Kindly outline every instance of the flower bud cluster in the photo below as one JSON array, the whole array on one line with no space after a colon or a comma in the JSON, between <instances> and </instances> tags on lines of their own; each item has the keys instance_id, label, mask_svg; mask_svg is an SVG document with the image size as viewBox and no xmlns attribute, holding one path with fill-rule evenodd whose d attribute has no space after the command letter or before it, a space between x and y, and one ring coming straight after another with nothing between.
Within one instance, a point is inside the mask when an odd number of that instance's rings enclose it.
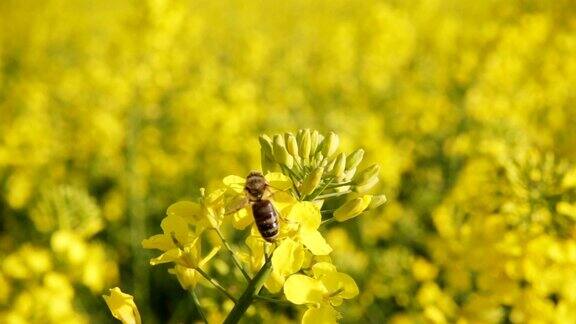
<instances>
[{"instance_id":1,"label":"flower bud cluster","mask_svg":"<svg viewBox=\"0 0 576 324\"><path fill-rule=\"evenodd\" d=\"M336 220L343 221L354 217L366 210L378 207L386 201L385 196L364 195L378 184L380 167L376 164L363 168L359 168L364 156L364 149L358 149L348 154L338 151L340 142L339 136L333 132L322 134L316 130L300 129L294 134L289 132L272 136L262 135L259 138L261 149L261 161L263 171L280 171L289 177L295 185L293 189L300 200L324 200L334 198L345 198L343 203L338 209Z\"/></svg>"}]
</instances>

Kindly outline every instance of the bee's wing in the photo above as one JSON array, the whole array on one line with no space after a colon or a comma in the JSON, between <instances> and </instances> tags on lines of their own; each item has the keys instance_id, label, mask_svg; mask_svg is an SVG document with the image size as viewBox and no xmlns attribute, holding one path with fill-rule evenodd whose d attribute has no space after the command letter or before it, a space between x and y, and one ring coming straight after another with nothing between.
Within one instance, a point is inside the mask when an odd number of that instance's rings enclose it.
<instances>
[{"instance_id":1,"label":"bee's wing","mask_svg":"<svg viewBox=\"0 0 576 324\"><path fill-rule=\"evenodd\" d=\"M231 198L226 202L225 207L225 215L232 214L237 212L243 208L249 203L248 198L244 195L238 195L232 198Z\"/></svg>"}]
</instances>

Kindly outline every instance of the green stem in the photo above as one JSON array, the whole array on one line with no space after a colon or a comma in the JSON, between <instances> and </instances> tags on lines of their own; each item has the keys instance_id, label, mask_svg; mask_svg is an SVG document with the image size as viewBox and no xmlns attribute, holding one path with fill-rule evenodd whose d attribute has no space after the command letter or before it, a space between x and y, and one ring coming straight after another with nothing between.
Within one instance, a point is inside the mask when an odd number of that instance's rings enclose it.
<instances>
[{"instance_id":1,"label":"green stem","mask_svg":"<svg viewBox=\"0 0 576 324\"><path fill-rule=\"evenodd\" d=\"M277 299L265 296L257 295L254 298L262 301L269 302L279 304L287 305L291 305L292 304L288 301Z\"/></svg>"},{"instance_id":2,"label":"green stem","mask_svg":"<svg viewBox=\"0 0 576 324\"><path fill-rule=\"evenodd\" d=\"M352 191L346 191L344 192L339 192L327 194L317 196L315 199L323 199L340 196L350 193Z\"/></svg>"},{"instance_id":3,"label":"green stem","mask_svg":"<svg viewBox=\"0 0 576 324\"><path fill-rule=\"evenodd\" d=\"M333 222L338 221L333 217L330 218L326 219L321 222L320 226L324 226ZM357 216L355 217L357 217L367 212L365 211L364 211Z\"/></svg>"},{"instance_id":4,"label":"green stem","mask_svg":"<svg viewBox=\"0 0 576 324\"><path fill-rule=\"evenodd\" d=\"M300 176L292 170L286 166L284 165L280 165L282 170L284 174L288 175L291 179L295 178L299 180L302 180L303 177Z\"/></svg>"},{"instance_id":5,"label":"green stem","mask_svg":"<svg viewBox=\"0 0 576 324\"><path fill-rule=\"evenodd\" d=\"M251 279L247 272L244 269L237 258L236 257L231 247L227 241L223 236L219 229L215 228L214 228L221 240L223 244L226 248L228 251L233 261L233 262L240 271L247 281L250 281Z\"/></svg>"},{"instance_id":6,"label":"green stem","mask_svg":"<svg viewBox=\"0 0 576 324\"><path fill-rule=\"evenodd\" d=\"M298 160L299 159L294 158L294 160L295 166L299 169L300 173L304 173L304 169Z\"/></svg>"},{"instance_id":7,"label":"green stem","mask_svg":"<svg viewBox=\"0 0 576 324\"><path fill-rule=\"evenodd\" d=\"M197 295L194 288L193 287L190 291L196 310L202 319L205 324L208 324L208 322L201 308L201 306Z\"/></svg>"},{"instance_id":8,"label":"green stem","mask_svg":"<svg viewBox=\"0 0 576 324\"><path fill-rule=\"evenodd\" d=\"M327 219L321 222L320 226L323 226L334 222L335 221L337 220L334 218L330 218L328 219Z\"/></svg>"},{"instance_id":9,"label":"green stem","mask_svg":"<svg viewBox=\"0 0 576 324\"><path fill-rule=\"evenodd\" d=\"M285 175L287 174L290 179L292 183L292 186L294 190L298 197L298 199L299 201L301 197L300 193L297 188L296 183L292 174L291 170L286 167L285 168L282 164L281 167L282 170Z\"/></svg>"},{"instance_id":10,"label":"green stem","mask_svg":"<svg viewBox=\"0 0 576 324\"><path fill-rule=\"evenodd\" d=\"M223 293L231 300L235 303L237 303L237 302L236 298L229 293L220 283L208 275L208 274L198 267L195 268L196 272L197 271L207 280L220 291Z\"/></svg>"},{"instance_id":11,"label":"green stem","mask_svg":"<svg viewBox=\"0 0 576 324\"><path fill-rule=\"evenodd\" d=\"M259 292L270 274L272 269L271 258L266 258L266 261L262 267L252 280L249 283L246 289L232 310L228 315L223 324L233 324L238 323L241 318L256 297Z\"/></svg>"},{"instance_id":12,"label":"green stem","mask_svg":"<svg viewBox=\"0 0 576 324\"><path fill-rule=\"evenodd\" d=\"M350 186L353 182L351 181L347 181L349 182L345 182L333 184L332 184L327 187L331 189L334 188L346 186Z\"/></svg>"}]
</instances>

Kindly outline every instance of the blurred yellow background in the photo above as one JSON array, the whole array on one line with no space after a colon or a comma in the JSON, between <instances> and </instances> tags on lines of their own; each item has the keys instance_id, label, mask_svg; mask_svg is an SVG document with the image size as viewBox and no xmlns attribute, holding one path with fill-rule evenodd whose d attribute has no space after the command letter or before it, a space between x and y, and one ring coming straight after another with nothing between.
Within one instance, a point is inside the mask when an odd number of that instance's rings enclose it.
<instances>
[{"instance_id":1,"label":"blurred yellow background","mask_svg":"<svg viewBox=\"0 0 576 324\"><path fill-rule=\"evenodd\" d=\"M112 320L100 295L109 287L120 285L133 292L146 323L177 321L186 317L188 310L177 302L186 298L175 280L159 269L151 269L140 242L156 230L167 206L178 199L197 197L201 186L212 186L227 174L244 174L259 167L258 134L309 128L338 132L345 148L364 147L367 161L382 165L380 191L387 194L389 203L376 214L347 224L347 231L334 228L326 236L334 248L334 262L354 277L360 288L359 298L343 308L344 322L457 323L576 323L576 4L571 1L441 1L437 0L225 1L2 0L0 8L0 323L55 323L106 322ZM289 321L299 318L294 309L259 306L250 311L246 322ZM203 301L215 312L222 311L219 296L206 293Z\"/></svg>"}]
</instances>

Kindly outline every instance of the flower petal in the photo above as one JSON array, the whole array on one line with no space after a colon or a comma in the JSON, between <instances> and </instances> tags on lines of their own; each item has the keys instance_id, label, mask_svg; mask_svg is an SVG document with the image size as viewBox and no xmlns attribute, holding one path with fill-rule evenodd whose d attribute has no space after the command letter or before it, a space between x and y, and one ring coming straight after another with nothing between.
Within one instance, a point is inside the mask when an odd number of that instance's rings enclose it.
<instances>
[{"instance_id":1,"label":"flower petal","mask_svg":"<svg viewBox=\"0 0 576 324\"><path fill-rule=\"evenodd\" d=\"M325 292L325 290L322 285L318 280L299 274L294 274L288 278L284 284L284 292L287 299L295 304L318 303L322 301L322 297Z\"/></svg>"},{"instance_id":2,"label":"flower petal","mask_svg":"<svg viewBox=\"0 0 576 324\"><path fill-rule=\"evenodd\" d=\"M330 246L322 236L317 230L300 230L300 241L315 255L327 255L331 253L332 249Z\"/></svg>"},{"instance_id":3,"label":"flower petal","mask_svg":"<svg viewBox=\"0 0 576 324\"><path fill-rule=\"evenodd\" d=\"M224 214L223 210L217 208L207 207L205 213L205 214L210 226L214 228L219 228L222 223L224 215Z\"/></svg>"},{"instance_id":4,"label":"flower petal","mask_svg":"<svg viewBox=\"0 0 576 324\"><path fill-rule=\"evenodd\" d=\"M290 212L291 207L298 201L288 192L282 191L278 191L273 194L272 199L274 203L275 208L283 215L286 214L287 216Z\"/></svg>"},{"instance_id":5,"label":"flower petal","mask_svg":"<svg viewBox=\"0 0 576 324\"><path fill-rule=\"evenodd\" d=\"M158 257L150 260L150 265L154 266L155 265L161 264L163 263L174 262L178 260L182 254L181 250L177 248L176 248L169 250L164 253Z\"/></svg>"},{"instance_id":6,"label":"flower petal","mask_svg":"<svg viewBox=\"0 0 576 324\"><path fill-rule=\"evenodd\" d=\"M359 294L359 290L353 278L348 275L344 273L335 272L328 274L321 279L322 282L327 289L330 294L339 290L343 290L336 296L346 299L354 298Z\"/></svg>"},{"instance_id":7,"label":"flower petal","mask_svg":"<svg viewBox=\"0 0 576 324\"><path fill-rule=\"evenodd\" d=\"M320 209L313 203L309 202L305 202L301 204L303 204L305 209L305 214L302 219L301 226L308 230L317 230L321 223L321 216Z\"/></svg>"},{"instance_id":8,"label":"flower petal","mask_svg":"<svg viewBox=\"0 0 576 324\"><path fill-rule=\"evenodd\" d=\"M169 249L175 248L175 245L172 239L169 235L163 234L158 234L146 239L144 239L141 244L143 248L148 249L158 249L164 251L171 250Z\"/></svg>"},{"instance_id":9,"label":"flower petal","mask_svg":"<svg viewBox=\"0 0 576 324\"><path fill-rule=\"evenodd\" d=\"M312 307L307 310L304 314L302 320L302 324L326 324L337 323L338 316L338 312L330 305L323 304L318 308Z\"/></svg>"},{"instance_id":10,"label":"flower petal","mask_svg":"<svg viewBox=\"0 0 576 324\"><path fill-rule=\"evenodd\" d=\"M267 180L271 187L275 189L280 190L282 191L287 190L292 187L292 183L289 177L288 177L281 173L277 172L270 172L265 175L266 180Z\"/></svg>"},{"instance_id":11,"label":"flower petal","mask_svg":"<svg viewBox=\"0 0 576 324\"><path fill-rule=\"evenodd\" d=\"M123 293L118 287L114 287L116 288L110 289L110 296L102 295L111 312L114 317L118 319L124 324L140 324L141 320L140 315L131 295Z\"/></svg>"},{"instance_id":12,"label":"flower petal","mask_svg":"<svg viewBox=\"0 0 576 324\"><path fill-rule=\"evenodd\" d=\"M164 233L171 236L173 232L177 241L182 244L185 244L192 240L189 230L188 223L183 217L172 214L164 218L161 222L161 227Z\"/></svg>"},{"instance_id":13,"label":"flower petal","mask_svg":"<svg viewBox=\"0 0 576 324\"><path fill-rule=\"evenodd\" d=\"M301 244L298 243L289 238L283 240L275 251L272 257L272 265L275 272L280 275L285 276L290 275L300 270L304 260L304 250Z\"/></svg>"},{"instance_id":14,"label":"flower petal","mask_svg":"<svg viewBox=\"0 0 576 324\"><path fill-rule=\"evenodd\" d=\"M316 230L320 226L321 220L321 216L320 211L317 206L313 203L304 201L305 202L298 202L291 208L290 212L287 216L288 220L300 223L302 228L309 230Z\"/></svg>"},{"instance_id":15,"label":"flower petal","mask_svg":"<svg viewBox=\"0 0 576 324\"><path fill-rule=\"evenodd\" d=\"M280 275L276 271L272 271L271 275L268 277L265 283L265 287L272 293L274 294L280 292L285 282L284 276Z\"/></svg>"},{"instance_id":16,"label":"flower petal","mask_svg":"<svg viewBox=\"0 0 576 324\"><path fill-rule=\"evenodd\" d=\"M233 224L234 228L241 230L245 229L248 226L253 223L253 217L250 211L250 213L249 213L247 208L244 208L233 214L234 219Z\"/></svg>"},{"instance_id":17,"label":"flower petal","mask_svg":"<svg viewBox=\"0 0 576 324\"><path fill-rule=\"evenodd\" d=\"M195 287L198 281L200 276L196 270L178 265L173 268L168 270L169 273L174 274L177 278L183 289L189 289Z\"/></svg>"},{"instance_id":18,"label":"flower petal","mask_svg":"<svg viewBox=\"0 0 576 324\"><path fill-rule=\"evenodd\" d=\"M189 223L193 224L197 222L202 219L202 214L200 205L196 203L188 201L181 201L175 203L168 207L167 211L167 215L173 215L181 217L188 221Z\"/></svg>"},{"instance_id":19,"label":"flower petal","mask_svg":"<svg viewBox=\"0 0 576 324\"><path fill-rule=\"evenodd\" d=\"M341 295L335 295L337 296L330 297L330 304L333 306L340 306L343 302L343 298L339 296Z\"/></svg>"},{"instance_id":20,"label":"flower petal","mask_svg":"<svg viewBox=\"0 0 576 324\"><path fill-rule=\"evenodd\" d=\"M364 195L364 196L356 198L352 200L348 201L338 208L334 213L334 217L337 221L342 222L348 220L357 216L365 210L369 205L371 201L372 197L371 195Z\"/></svg>"},{"instance_id":21,"label":"flower petal","mask_svg":"<svg viewBox=\"0 0 576 324\"><path fill-rule=\"evenodd\" d=\"M324 276L337 272L336 267L332 264L328 262L318 262L312 266L312 270L314 275L314 277L319 279L323 277Z\"/></svg>"},{"instance_id":22,"label":"flower petal","mask_svg":"<svg viewBox=\"0 0 576 324\"><path fill-rule=\"evenodd\" d=\"M204 203L208 205L212 205L217 203L223 199L223 196L226 191L226 189L222 188L213 191L207 195L204 199Z\"/></svg>"},{"instance_id":23,"label":"flower petal","mask_svg":"<svg viewBox=\"0 0 576 324\"><path fill-rule=\"evenodd\" d=\"M264 256L265 250L263 241L260 236L251 235L246 238L245 243L249 247L250 251L249 265L251 270L254 272L258 271L264 262Z\"/></svg>"}]
</instances>

